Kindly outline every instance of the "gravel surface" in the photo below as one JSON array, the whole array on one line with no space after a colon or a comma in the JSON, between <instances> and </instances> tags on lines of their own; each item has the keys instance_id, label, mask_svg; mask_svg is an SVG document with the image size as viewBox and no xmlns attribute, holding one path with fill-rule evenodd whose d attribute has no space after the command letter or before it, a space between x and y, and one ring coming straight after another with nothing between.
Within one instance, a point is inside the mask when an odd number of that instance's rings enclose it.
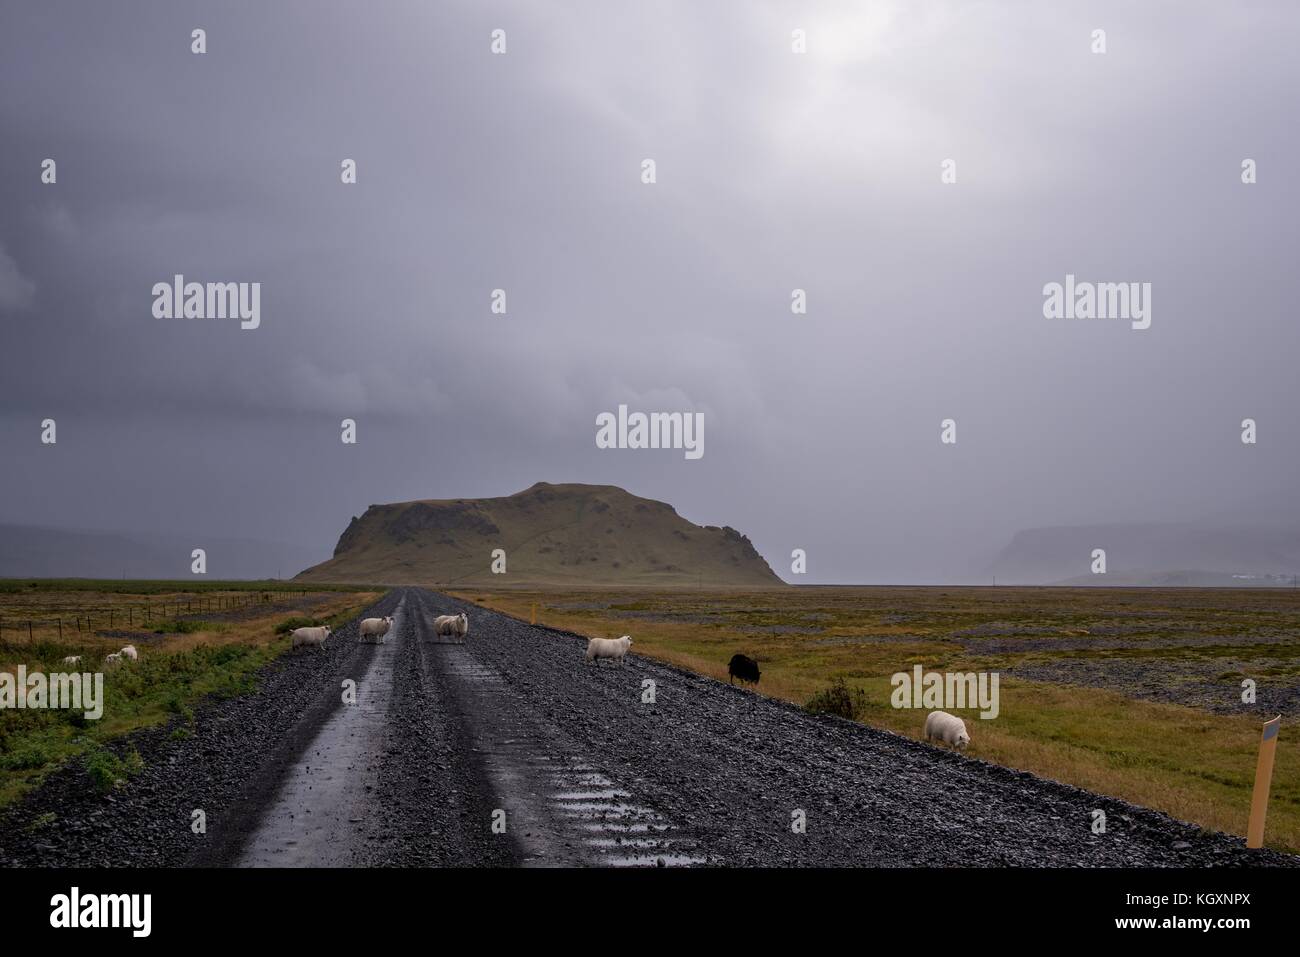
<instances>
[{"instance_id":1,"label":"gravel surface","mask_svg":"<svg viewBox=\"0 0 1300 957\"><path fill-rule=\"evenodd\" d=\"M165 728L132 736L147 768L112 796L96 796L80 767L62 769L0 820L0 865L223 865L256 862L255 850L283 846L294 863L383 865L644 864L936 866L940 865L1189 866L1258 864L1298 866L1300 857L1244 850L1242 839L1210 834L1154 812L838 719L810 716L794 706L631 654L625 665L584 663L584 641L416 588L394 590L365 613L399 618L384 647L358 643L355 623L335 633L325 647L287 654L267 668L256 693L199 708L191 737L176 739ZM472 622L464 644L434 639L427 618L464 609ZM361 712L344 715L340 684L349 677L359 683ZM207 835L191 833L193 808L207 811ZM1107 834L1091 833L1093 809L1107 813ZM806 819L806 834L791 829L795 819ZM367 701L379 680L384 696Z\"/></svg>"}]
</instances>

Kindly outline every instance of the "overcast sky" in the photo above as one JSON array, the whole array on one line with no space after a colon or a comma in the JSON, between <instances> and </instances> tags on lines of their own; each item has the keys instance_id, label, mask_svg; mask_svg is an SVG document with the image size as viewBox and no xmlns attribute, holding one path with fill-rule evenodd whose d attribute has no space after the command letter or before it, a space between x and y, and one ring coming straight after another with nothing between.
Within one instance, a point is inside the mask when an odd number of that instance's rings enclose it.
<instances>
[{"instance_id":1,"label":"overcast sky","mask_svg":"<svg viewBox=\"0 0 1300 957\"><path fill-rule=\"evenodd\" d=\"M0 522L260 538L317 546L326 558L349 518L373 502L509 494L537 481L610 483L671 503L691 521L740 528L787 579L792 547L807 549L811 581L935 581L969 576L1023 527L1141 521L1294 521L1300 442L1296 291L1300 4L1278 3L679 2L4 2L0 30ZM180 273L195 281L261 282L261 325L153 318L151 287ZM1043 287L1070 274L1087 281L1152 283L1152 325L1044 318ZM635 411L703 411L706 452L596 449L596 415L624 403ZM341 418L358 420L358 444L340 442ZM492 289L507 290L508 315L489 312ZM1245 417L1258 420L1258 445L1240 443ZM57 420L57 446L39 443L45 417ZM957 420L957 445L940 443L942 419ZM1258 162L1258 184L1241 184L1243 159ZM340 183L343 159L357 160L358 183ZM807 290L808 314L791 314L794 288ZM191 54L191 30L202 27L208 53ZM44 158L57 160L57 183L40 182ZM656 160L657 183L640 182L644 158ZM495 28L506 31L507 54L490 52ZM794 29L806 30L807 54L791 52ZM1093 30L1105 29L1107 53L1091 53ZM940 182L947 158L956 161L957 183Z\"/></svg>"}]
</instances>

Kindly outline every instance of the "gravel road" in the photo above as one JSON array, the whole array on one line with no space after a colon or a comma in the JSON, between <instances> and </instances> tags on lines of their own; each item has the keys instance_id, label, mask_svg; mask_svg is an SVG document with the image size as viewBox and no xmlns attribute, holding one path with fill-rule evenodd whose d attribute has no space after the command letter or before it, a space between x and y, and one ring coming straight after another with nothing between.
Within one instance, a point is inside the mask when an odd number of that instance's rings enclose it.
<instances>
[{"instance_id":1,"label":"gravel road","mask_svg":"<svg viewBox=\"0 0 1300 957\"><path fill-rule=\"evenodd\" d=\"M395 615L395 626L384 644L360 644L355 623L337 631L324 648L287 653L266 669L256 693L200 707L187 738L159 728L131 737L147 766L122 789L98 797L80 766L64 768L0 819L0 865L454 866L639 865L808 866L1149 866L1300 865L1300 857L1245 850L1241 839L1210 834L1157 813L838 719L810 716L793 706L631 654L625 665L584 663L584 641L416 588L393 590L365 613ZM430 617L465 610L471 631L464 643L434 638ZM1107 833L1092 834L1093 809L1106 811ZM205 811L206 833L193 833L194 809ZM355 681L355 703L344 702L347 683Z\"/></svg>"}]
</instances>

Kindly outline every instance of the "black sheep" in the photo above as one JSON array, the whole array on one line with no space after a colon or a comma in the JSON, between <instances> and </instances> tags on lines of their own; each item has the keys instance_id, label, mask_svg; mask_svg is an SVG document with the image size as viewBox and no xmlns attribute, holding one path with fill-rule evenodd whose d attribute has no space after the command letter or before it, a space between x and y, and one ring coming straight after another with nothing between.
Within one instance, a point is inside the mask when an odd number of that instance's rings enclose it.
<instances>
[{"instance_id":1,"label":"black sheep","mask_svg":"<svg viewBox=\"0 0 1300 957\"><path fill-rule=\"evenodd\" d=\"M735 678L752 683L757 683L760 678L760 672L757 661L742 654L735 654L729 662L729 683L734 683Z\"/></svg>"}]
</instances>

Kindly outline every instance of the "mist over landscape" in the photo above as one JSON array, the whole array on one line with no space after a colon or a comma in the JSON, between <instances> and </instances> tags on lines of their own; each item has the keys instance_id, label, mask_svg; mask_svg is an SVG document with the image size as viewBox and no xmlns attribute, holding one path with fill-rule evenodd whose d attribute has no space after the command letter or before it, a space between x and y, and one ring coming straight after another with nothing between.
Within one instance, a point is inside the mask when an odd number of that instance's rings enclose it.
<instances>
[{"instance_id":1,"label":"mist over landscape","mask_svg":"<svg viewBox=\"0 0 1300 957\"><path fill-rule=\"evenodd\" d=\"M611 485L671 505L690 523L737 528L787 582L793 548L806 550L810 583L1049 582L1087 575L1090 549L1107 547L1112 573L1288 574L1300 571L1294 480L1300 469L1294 362L1300 343L1288 281L1297 237L1295 7L1284 4L1025 5L661 3L643 9L594 3L374 4L361 12L306 3L140 3L128 19L107 5L56 2L7 6L0 36L0 328L1 545L7 574L187 574L189 548L206 546L229 577L291 575L330 557L349 520L377 503L510 496L539 482ZM153 318L150 288L174 277L262 283L261 326ZM1152 325L1044 319L1042 287L1066 278L1152 283ZM596 417L619 407L704 413L706 453L596 448ZM143 544L126 563L72 533L105 532ZM490 56L487 37L498 26L512 35L508 56ZM186 39L196 24L208 30L208 53L193 57ZM1106 56L1090 54L1086 36L1101 25L1110 39ZM810 54L790 55L791 26L807 29ZM341 419L357 420L357 445L339 442ZM357 160L357 184L339 184L342 159ZM44 418L58 421L58 445L39 442ZM807 315L791 314L791 289L807 290ZM1258 444L1239 441L1245 417L1258 421ZM58 183L41 183L44 158L58 159ZM510 295L505 316L488 309L495 288ZM1258 183L1240 182L1246 157L1259 163ZM638 178L645 157L658 163L653 187ZM939 442L945 418L957 421L957 444ZM952 157L958 181L942 184L940 163ZM230 540L281 545L240 550Z\"/></svg>"},{"instance_id":2,"label":"mist over landscape","mask_svg":"<svg viewBox=\"0 0 1300 957\"><path fill-rule=\"evenodd\" d=\"M1292 0L695 0L132 0L3 0L0 13L0 886L7 943L76 929L82 941L133 939L373 944L376 926L410 935L519 933L527 946L576 900L592 942L626 940L629 907L642 936L699 924L731 942L756 909L745 869L775 898L822 904L784 925L830 935L868 899L892 924L948 933L972 918L989 944L1156 930L1294 938L1287 900L1300 872L1300 332L1292 283L1300 210L1300 6Z\"/></svg>"}]
</instances>

